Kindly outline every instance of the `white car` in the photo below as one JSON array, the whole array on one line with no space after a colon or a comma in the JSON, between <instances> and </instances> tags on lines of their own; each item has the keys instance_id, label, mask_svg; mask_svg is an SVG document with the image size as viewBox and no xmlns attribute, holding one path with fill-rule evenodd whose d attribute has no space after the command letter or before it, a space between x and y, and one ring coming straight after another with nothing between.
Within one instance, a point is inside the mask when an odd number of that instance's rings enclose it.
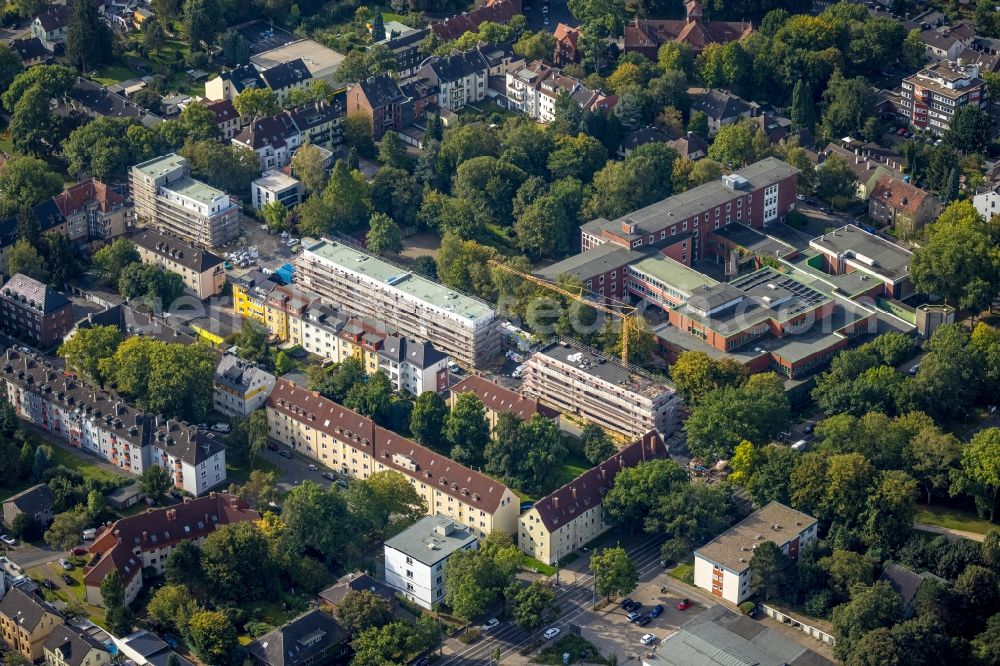
<instances>
[{"instance_id":1,"label":"white car","mask_svg":"<svg viewBox=\"0 0 1000 666\"><path fill-rule=\"evenodd\" d=\"M64 570L71 570L74 568L72 563L68 561L68 560L64 558L60 558L59 563Z\"/></svg>"},{"instance_id":2,"label":"white car","mask_svg":"<svg viewBox=\"0 0 1000 666\"><path fill-rule=\"evenodd\" d=\"M804 201L806 199L805 195L801 194L797 194L796 197L796 199L800 201Z\"/></svg>"},{"instance_id":3,"label":"white car","mask_svg":"<svg viewBox=\"0 0 1000 666\"><path fill-rule=\"evenodd\" d=\"M657 638L653 635L648 633L641 637L640 642L643 645L649 645L655 642Z\"/></svg>"},{"instance_id":4,"label":"white car","mask_svg":"<svg viewBox=\"0 0 1000 666\"><path fill-rule=\"evenodd\" d=\"M556 627L551 627L545 631L543 635L546 640L550 640L558 636L561 632L560 628Z\"/></svg>"},{"instance_id":5,"label":"white car","mask_svg":"<svg viewBox=\"0 0 1000 666\"><path fill-rule=\"evenodd\" d=\"M492 618L482 625L481 630L487 632L492 630L499 626L500 622L497 618Z\"/></svg>"},{"instance_id":6,"label":"white car","mask_svg":"<svg viewBox=\"0 0 1000 666\"><path fill-rule=\"evenodd\" d=\"M4 534L5 535L0 535L0 541L9 546L14 546L16 542L16 539L8 535Z\"/></svg>"}]
</instances>

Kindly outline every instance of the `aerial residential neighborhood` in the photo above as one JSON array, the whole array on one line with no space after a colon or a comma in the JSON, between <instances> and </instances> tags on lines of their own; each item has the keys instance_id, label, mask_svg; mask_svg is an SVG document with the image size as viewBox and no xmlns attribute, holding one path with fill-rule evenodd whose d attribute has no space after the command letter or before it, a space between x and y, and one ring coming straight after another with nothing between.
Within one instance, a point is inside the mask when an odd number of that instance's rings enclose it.
<instances>
[{"instance_id":1,"label":"aerial residential neighborhood","mask_svg":"<svg viewBox=\"0 0 1000 666\"><path fill-rule=\"evenodd\" d=\"M661 666L1000 665L1000 7L995 0L678 0L299 0L16 0L0 12L0 666L467 666L585 664Z\"/></svg>"}]
</instances>

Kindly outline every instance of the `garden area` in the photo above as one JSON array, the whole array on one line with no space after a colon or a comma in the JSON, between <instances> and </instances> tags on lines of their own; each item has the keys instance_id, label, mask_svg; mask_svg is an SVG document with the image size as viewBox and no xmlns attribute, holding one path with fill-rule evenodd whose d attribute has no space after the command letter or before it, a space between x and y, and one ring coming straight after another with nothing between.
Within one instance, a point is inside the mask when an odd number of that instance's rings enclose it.
<instances>
[{"instance_id":1,"label":"garden area","mask_svg":"<svg viewBox=\"0 0 1000 666\"><path fill-rule=\"evenodd\" d=\"M914 518L915 522L924 523L940 527L985 535L991 530L1000 530L1000 526L978 516L974 513L939 505L927 505L921 504L916 507Z\"/></svg>"},{"instance_id":2,"label":"garden area","mask_svg":"<svg viewBox=\"0 0 1000 666\"><path fill-rule=\"evenodd\" d=\"M608 664L617 663L617 659L613 661L600 655L599 650L590 642L577 635L571 633L564 636L540 652L533 661L534 663L556 665L564 664L563 655L569 654L569 664L579 663L592 664Z\"/></svg>"}]
</instances>

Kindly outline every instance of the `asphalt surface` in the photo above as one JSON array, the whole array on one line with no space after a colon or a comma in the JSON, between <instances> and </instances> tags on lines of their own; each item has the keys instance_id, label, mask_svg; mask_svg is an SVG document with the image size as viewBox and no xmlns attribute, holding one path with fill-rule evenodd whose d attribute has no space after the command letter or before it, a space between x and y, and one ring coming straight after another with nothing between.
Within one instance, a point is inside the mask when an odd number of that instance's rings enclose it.
<instances>
[{"instance_id":1,"label":"asphalt surface","mask_svg":"<svg viewBox=\"0 0 1000 666\"><path fill-rule=\"evenodd\" d=\"M278 451L264 450L261 455L265 459L276 466L279 470L279 478L276 485L280 492L287 492L304 481L312 481L323 486L329 486L335 483L321 476L323 472L333 472L323 466L317 464L302 456L293 453L293 458L282 457ZM288 447L278 445L280 451L289 451ZM317 469L313 470L308 469L310 464L315 465ZM337 478L347 478L340 475L334 473Z\"/></svg>"},{"instance_id":2,"label":"asphalt surface","mask_svg":"<svg viewBox=\"0 0 1000 666\"><path fill-rule=\"evenodd\" d=\"M570 633L570 625L580 621L580 617L592 608L594 600L593 577L590 573L576 573L572 583L562 585L558 588L557 597L561 612L559 619L555 622L531 631L525 630L510 622L506 622L469 647L451 638L446 644L450 651L436 662L437 666L454 666L476 664L486 665L491 663L512 664L526 661L519 652L524 646L543 639L543 634L549 627L558 627L561 631L560 636ZM656 537L628 550L628 554L640 572L640 584L654 577L662 570L659 564L659 554L662 538ZM575 562L573 567L588 571L589 555ZM492 655L497 646L501 649L499 661L492 662Z\"/></svg>"},{"instance_id":3,"label":"asphalt surface","mask_svg":"<svg viewBox=\"0 0 1000 666\"><path fill-rule=\"evenodd\" d=\"M548 16L550 25L544 26L543 0L523 0L524 12L529 28L536 31L543 29L552 33L560 22L572 26L577 26L578 22L569 11L565 0L552 0L549 4Z\"/></svg>"}]
</instances>

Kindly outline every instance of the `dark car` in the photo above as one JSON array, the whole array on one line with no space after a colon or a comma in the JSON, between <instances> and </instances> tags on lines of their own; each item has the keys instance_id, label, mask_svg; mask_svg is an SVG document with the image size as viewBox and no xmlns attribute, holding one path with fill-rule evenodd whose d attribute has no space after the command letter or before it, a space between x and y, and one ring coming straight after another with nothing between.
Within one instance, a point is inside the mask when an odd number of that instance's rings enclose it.
<instances>
[{"instance_id":1,"label":"dark car","mask_svg":"<svg viewBox=\"0 0 1000 666\"><path fill-rule=\"evenodd\" d=\"M276 443L272 442L268 442L266 446L268 450L274 451L278 451L279 447Z\"/></svg>"},{"instance_id":2,"label":"dark car","mask_svg":"<svg viewBox=\"0 0 1000 666\"><path fill-rule=\"evenodd\" d=\"M293 456L291 452L282 450L283 451L279 451L279 455L284 458L291 459Z\"/></svg>"},{"instance_id":3,"label":"dark car","mask_svg":"<svg viewBox=\"0 0 1000 666\"><path fill-rule=\"evenodd\" d=\"M651 618L655 618L659 616L664 611L664 607L662 604L658 604L650 611L649 615Z\"/></svg>"},{"instance_id":4,"label":"dark car","mask_svg":"<svg viewBox=\"0 0 1000 666\"><path fill-rule=\"evenodd\" d=\"M430 664L430 660L428 657L424 657L419 659L413 663L413 666L427 666Z\"/></svg>"},{"instance_id":5,"label":"dark car","mask_svg":"<svg viewBox=\"0 0 1000 666\"><path fill-rule=\"evenodd\" d=\"M805 427L803 431L805 434L812 434L814 430L815 424L811 423L810 423L805 426Z\"/></svg>"},{"instance_id":6,"label":"dark car","mask_svg":"<svg viewBox=\"0 0 1000 666\"><path fill-rule=\"evenodd\" d=\"M47 579L43 579L41 582L42 586L46 588L47 589L51 590L55 589L55 585L51 580Z\"/></svg>"},{"instance_id":7,"label":"dark car","mask_svg":"<svg viewBox=\"0 0 1000 666\"><path fill-rule=\"evenodd\" d=\"M639 626L646 626L651 622L652 618L648 615L644 615L636 620L635 624Z\"/></svg>"},{"instance_id":8,"label":"dark car","mask_svg":"<svg viewBox=\"0 0 1000 666\"><path fill-rule=\"evenodd\" d=\"M64 582L68 585L73 585L75 582L73 578L67 574L62 574L61 577Z\"/></svg>"},{"instance_id":9,"label":"dark car","mask_svg":"<svg viewBox=\"0 0 1000 666\"><path fill-rule=\"evenodd\" d=\"M621 601L619 605L620 609L625 609L633 603L632 599L626 597L626 598Z\"/></svg>"},{"instance_id":10,"label":"dark car","mask_svg":"<svg viewBox=\"0 0 1000 666\"><path fill-rule=\"evenodd\" d=\"M322 477L330 481L335 481L336 478L333 473L329 472L322 472Z\"/></svg>"}]
</instances>

